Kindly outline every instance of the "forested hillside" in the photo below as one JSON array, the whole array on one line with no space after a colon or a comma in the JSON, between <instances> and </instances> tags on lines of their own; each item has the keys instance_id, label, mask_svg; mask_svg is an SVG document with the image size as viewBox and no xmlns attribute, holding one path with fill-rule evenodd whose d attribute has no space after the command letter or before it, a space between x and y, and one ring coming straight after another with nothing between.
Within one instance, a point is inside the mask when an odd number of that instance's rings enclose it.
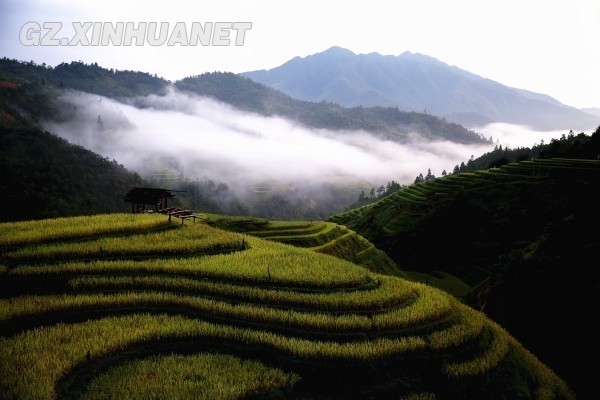
<instances>
[{"instance_id":1,"label":"forested hillside","mask_svg":"<svg viewBox=\"0 0 600 400\"><path fill-rule=\"evenodd\" d=\"M126 70L122 71L100 67L97 63L87 64L80 61L74 61L70 63L62 63L53 68L44 64L40 65L33 62L23 62L3 57L0 61L0 80L6 80L16 82L20 84L29 83L39 83L52 85L61 89L66 88L83 91L113 98L120 98L164 93L165 88L170 82L162 78L143 72Z\"/></svg>"},{"instance_id":2,"label":"forested hillside","mask_svg":"<svg viewBox=\"0 0 600 400\"><path fill-rule=\"evenodd\" d=\"M69 143L41 129L30 120L19 113L14 105L10 106L6 101L6 88L0 88L0 168L2 175L0 182L0 189L3 194L4 203L0 210L0 221L35 219L60 216L91 214L102 212L126 211L128 208L124 202L124 196L131 186L140 185L142 181L140 176L127 170L116 161L107 159L81 147ZM20 98L24 102L32 102L28 106L35 107L39 104L38 110L46 110L46 103L36 103L35 98L24 96Z\"/></svg>"},{"instance_id":3,"label":"forested hillside","mask_svg":"<svg viewBox=\"0 0 600 400\"><path fill-rule=\"evenodd\" d=\"M452 273L474 287L469 302L505 326L537 354L563 375L583 396L592 393L590 371L571 356L578 353L585 358L590 354L585 351L592 338L587 326L589 317L598 307L597 271L590 269L590 262L600 248L597 235L590 235L600 223L600 212L596 195L600 182L600 128L591 136L571 135L537 149L538 154L550 157L589 157L596 154L593 160L570 158L539 158L493 167L499 161L492 155L484 156L493 168L460 173L409 186L375 203L334 216L329 220L346 225L361 234L390 255L401 269L430 273L440 271ZM497 150L495 157L511 158L511 151ZM513 154L525 154L524 149Z\"/></svg>"}]
</instances>

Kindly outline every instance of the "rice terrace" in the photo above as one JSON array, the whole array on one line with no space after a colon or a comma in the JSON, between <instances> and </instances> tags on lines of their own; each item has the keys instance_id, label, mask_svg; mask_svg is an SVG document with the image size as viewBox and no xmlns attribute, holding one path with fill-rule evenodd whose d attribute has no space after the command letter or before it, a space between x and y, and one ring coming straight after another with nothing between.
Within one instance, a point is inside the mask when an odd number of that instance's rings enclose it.
<instances>
[{"instance_id":1,"label":"rice terrace","mask_svg":"<svg viewBox=\"0 0 600 400\"><path fill-rule=\"evenodd\" d=\"M499 396L516 397L524 395L541 398L570 398L566 384L497 324L442 291L393 276L372 272L387 265L365 239L359 239L352 258L364 260L366 267L321 253L357 235L338 224L318 222L271 222L259 219L210 215L207 222L179 224L160 214L112 214L1 224L2 270L0 391L6 399L79 398L256 398L387 398L401 394L406 398L469 398L489 396L490 386ZM229 231L212 226L229 227Z\"/></svg>"},{"instance_id":2,"label":"rice terrace","mask_svg":"<svg viewBox=\"0 0 600 400\"><path fill-rule=\"evenodd\" d=\"M600 1L577 0L477 2L464 0L284 2L280 1L162 2L31 0L0 0L0 400L599 400L597 315L600 308L599 238L600 206Z\"/></svg>"}]
</instances>

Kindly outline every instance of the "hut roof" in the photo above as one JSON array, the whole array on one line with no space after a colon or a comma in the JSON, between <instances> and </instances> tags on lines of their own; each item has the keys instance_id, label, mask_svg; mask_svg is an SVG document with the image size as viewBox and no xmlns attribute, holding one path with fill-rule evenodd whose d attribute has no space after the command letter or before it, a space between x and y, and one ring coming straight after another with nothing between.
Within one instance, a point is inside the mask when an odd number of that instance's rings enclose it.
<instances>
[{"instance_id":1,"label":"hut roof","mask_svg":"<svg viewBox=\"0 0 600 400\"><path fill-rule=\"evenodd\" d=\"M152 188L145 188L133 187L127 194L125 198L125 202L133 203L148 204L156 204L162 199L171 198L176 196L170 192L172 191L166 189Z\"/></svg>"}]
</instances>

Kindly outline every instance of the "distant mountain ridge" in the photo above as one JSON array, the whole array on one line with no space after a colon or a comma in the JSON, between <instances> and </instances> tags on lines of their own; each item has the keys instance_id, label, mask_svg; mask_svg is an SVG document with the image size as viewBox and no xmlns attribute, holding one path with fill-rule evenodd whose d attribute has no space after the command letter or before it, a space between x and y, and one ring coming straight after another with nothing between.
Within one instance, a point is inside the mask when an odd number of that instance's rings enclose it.
<instances>
[{"instance_id":1,"label":"distant mountain ridge","mask_svg":"<svg viewBox=\"0 0 600 400\"><path fill-rule=\"evenodd\" d=\"M33 83L77 90L104 96L144 107L143 97L150 94L163 95L170 86L202 96L209 97L228 104L239 109L267 116L279 116L312 128L338 130L362 130L383 136L387 139L400 142L415 134L429 140L447 140L458 143L481 143L485 141L482 136L457 124L449 122L435 116L418 112L403 112L394 107L365 107L345 108L333 103L300 101L282 92L229 72L206 73L182 79L173 83L149 73L133 71L118 71L80 62L63 63L54 67L5 58L0 59L0 79L21 84L29 84Z\"/></svg>"},{"instance_id":2,"label":"distant mountain ridge","mask_svg":"<svg viewBox=\"0 0 600 400\"><path fill-rule=\"evenodd\" d=\"M397 56L383 55L378 53L356 54L349 50L338 47L333 47L325 51L305 57L296 57L274 69L245 72L241 75L284 92L299 99L310 101L330 101L347 107L366 106L395 106L404 111L427 112L467 126L475 126L493 122L504 122L526 125L542 130L574 129L583 130L595 127L600 123L600 118L563 104L549 96L507 86L444 63L432 57L416 53L405 52Z\"/></svg>"},{"instance_id":3,"label":"distant mountain ridge","mask_svg":"<svg viewBox=\"0 0 600 400\"><path fill-rule=\"evenodd\" d=\"M301 101L272 88L232 73L214 72L186 78L173 83L177 89L190 92L201 96L210 97L240 109L268 116L279 116L309 127L336 130L362 130L377 134L393 141L402 142L415 133L426 139L435 140L447 140L458 143L480 143L485 141L482 136L457 124L448 122L430 114L400 111L395 107L361 107L345 108L333 103Z\"/></svg>"},{"instance_id":4,"label":"distant mountain ridge","mask_svg":"<svg viewBox=\"0 0 600 400\"><path fill-rule=\"evenodd\" d=\"M583 108L582 111L586 112L586 113L600 117L600 108Z\"/></svg>"}]
</instances>

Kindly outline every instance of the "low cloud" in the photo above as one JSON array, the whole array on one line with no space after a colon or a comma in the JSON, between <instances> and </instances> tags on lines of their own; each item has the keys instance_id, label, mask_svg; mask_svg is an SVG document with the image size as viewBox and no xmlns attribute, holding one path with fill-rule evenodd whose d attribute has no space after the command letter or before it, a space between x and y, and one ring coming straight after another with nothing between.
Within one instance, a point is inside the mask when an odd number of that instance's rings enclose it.
<instances>
[{"instance_id":1,"label":"low cloud","mask_svg":"<svg viewBox=\"0 0 600 400\"><path fill-rule=\"evenodd\" d=\"M500 144L504 147L514 148L521 147L531 147L535 144L540 144L541 142L548 143L553 139L559 139L562 135L566 135L570 132L564 130L550 131L537 131L525 126L506 123L494 123L472 129L476 131L480 132L486 137L492 136L494 143ZM585 133L590 135L595 128Z\"/></svg>"},{"instance_id":2,"label":"low cloud","mask_svg":"<svg viewBox=\"0 0 600 400\"><path fill-rule=\"evenodd\" d=\"M210 179L228 183L234 188L241 188L262 182L276 182L294 185L351 182L359 182L377 186L392 180L410 184L416 175L430 168L436 176L444 170L450 171L454 165L490 150L492 145L464 145L445 141L431 142L414 135L405 143L399 144L363 131L334 131L307 128L278 117L266 117L241 111L210 99L170 90L166 96L153 95L132 100L131 104L124 104L104 97L78 92L65 92L59 96L65 112L63 122L45 122L46 129L66 139L119 162L149 178L166 165L183 173L187 178ZM500 129L492 136L500 138Z\"/></svg>"}]
</instances>

